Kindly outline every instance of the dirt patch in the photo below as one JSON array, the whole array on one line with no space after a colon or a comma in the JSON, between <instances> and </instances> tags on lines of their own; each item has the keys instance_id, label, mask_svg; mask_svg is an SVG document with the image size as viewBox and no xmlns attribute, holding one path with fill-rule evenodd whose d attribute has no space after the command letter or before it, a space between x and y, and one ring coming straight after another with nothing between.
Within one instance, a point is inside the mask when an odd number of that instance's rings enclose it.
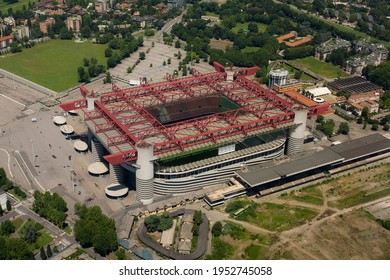
<instances>
[{"instance_id":1,"label":"dirt patch","mask_svg":"<svg viewBox=\"0 0 390 280\"><path fill-rule=\"evenodd\" d=\"M233 46L233 42L226 40L221 40L211 39L209 44L211 48L217 49L225 51L228 46L231 47Z\"/></svg>"},{"instance_id":2,"label":"dirt patch","mask_svg":"<svg viewBox=\"0 0 390 280\"><path fill-rule=\"evenodd\" d=\"M293 259L384 259L390 259L390 232L371 219L363 211L355 211L347 214L336 216L319 223L306 227L304 231L294 232L290 235L286 232L282 242L275 244L273 250L277 251L282 247L291 251Z\"/></svg>"}]
</instances>

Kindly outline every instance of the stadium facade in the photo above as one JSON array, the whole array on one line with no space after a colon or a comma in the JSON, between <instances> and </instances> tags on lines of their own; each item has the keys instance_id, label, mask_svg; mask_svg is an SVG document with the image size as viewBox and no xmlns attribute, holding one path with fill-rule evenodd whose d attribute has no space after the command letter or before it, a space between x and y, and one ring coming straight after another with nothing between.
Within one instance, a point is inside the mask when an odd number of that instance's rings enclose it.
<instances>
[{"instance_id":1,"label":"stadium facade","mask_svg":"<svg viewBox=\"0 0 390 280\"><path fill-rule=\"evenodd\" d=\"M234 71L214 62L216 72L204 74L192 69L192 77L178 79L168 75L168 82L149 84L142 82L140 86L122 89L113 84L111 92L103 93L98 96L89 92L84 86L80 87L83 99L63 103L59 106L66 111L79 109L88 128L89 144L94 155L94 164L101 163L109 167L111 183L106 189L106 194L111 197L118 197L126 194L129 186L135 184L138 201L146 205L152 203L155 194L182 194L202 189L216 183L228 180L236 171L249 166L272 160L286 154L291 155L302 151L307 117L324 113L328 107L327 103L309 108L298 105L291 100L259 85L245 77L256 73L257 67L240 69ZM100 167L101 172L106 171Z\"/></svg>"}]
</instances>

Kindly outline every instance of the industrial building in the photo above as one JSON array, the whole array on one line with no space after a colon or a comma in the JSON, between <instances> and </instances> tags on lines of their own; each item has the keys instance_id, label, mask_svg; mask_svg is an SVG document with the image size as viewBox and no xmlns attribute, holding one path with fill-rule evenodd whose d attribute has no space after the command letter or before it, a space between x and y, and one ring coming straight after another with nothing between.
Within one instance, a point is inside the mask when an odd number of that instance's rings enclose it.
<instances>
[{"instance_id":1,"label":"industrial building","mask_svg":"<svg viewBox=\"0 0 390 280\"><path fill-rule=\"evenodd\" d=\"M59 106L66 111L78 109L88 128L88 144L94 156L94 162L88 167L89 173L97 175L110 172L111 183L106 189L106 194L111 197L120 197L126 195L129 187L136 189L136 199L144 205L152 204L155 195L178 195L198 191L216 184L228 181L234 174L244 166L249 166L273 160L286 154L291 155L302 151L307 117L323 113L328 109L327 103L308 108L251 81L246 76L255 74L257 67L234 70L215 63L216 72L201 74L193 68L192 77L179 79L171 78L165 82L147 85L143 82L140 86L121 89L114 84L111 92L104 93L99 96L81 86L82 99L63 103Z\"/></svg>"}]
</instances>

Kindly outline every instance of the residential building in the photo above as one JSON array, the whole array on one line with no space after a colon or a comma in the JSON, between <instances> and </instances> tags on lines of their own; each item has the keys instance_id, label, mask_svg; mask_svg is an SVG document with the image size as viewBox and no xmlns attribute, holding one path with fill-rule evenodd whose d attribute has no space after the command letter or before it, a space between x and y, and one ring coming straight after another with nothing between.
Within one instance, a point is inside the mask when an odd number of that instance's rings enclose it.
<instances>
[{"instance_id":1,"label":"residential building","mask_svg":"<svg viewBox=\"0 0 390 280\"><path fill-rule=\"evenodd\" d=\"M82 22L82 17L78 15L79 16L68 17L66 20L66 25L68 29L73 31L74 32L78 33L80 30Z\"/></svg>"},{"instance_id":2,"label":"residential building","mask_svg":"<svg viewBox=\"0 0 390 280\"><path fill-rule=\"evenodd\" d=\"M5 23L3 24L9 25L13 27L15 27L15 21L13 17L11 16L9 17L5 17L3 21Z\"/></svg>"},{"instance_id":3,"label":"residential building","mask_svg":"<svg viewBox=\"0 0 390 280\"><path fill-rule=\"evenodd\" d=\"M25 37L29 38L30 36L30 30L28 26L18 26L12 30L14 31L16 37L20 40L21 39Z\"/></svg>"},{"instance_id":4,"label":"residential building","mask_svg":"<svg viewBox=\"0 0 390 280\"><path fill-rule=\"evenodd\" d=\"M0 50L3 49L10 47L10 46L13 41L13 36L11 35L7 35L9 36L0 37Z\"/></svg>"},{"instance_id":5,"label":"residential building","mask_svg":"<svg viewBox=\"0 0 390 280\"><path fill-rule=\"evenodd\" d=\"M167 3L169 8L179 8L179 9L183 7L185 3L185 1L183 0L168 0Z\"/></svg>"},{"instance_id":6,"label":"residential building","mask_svg":"<svg viewBox=\"0 0 390 280\"><path fill-rule=\"evenodd\" d=\"M110 0L97 0L95 3L95 10L99 13L106 12L110 10L112 5Z\"/></svg>"},{"instance_id":7,"label":"residential building","mask_svg":"<svg viewBox=\"0 0 390 280\"><path fill-rule=\"evenodd\" d=\"M327 56L337 49L345 49L350 50L351 48L351 43L348 41L340 38L336 38L328 41L318 46L315 50L315 58L322 61L326 60Z\"/></svg>"},{"instance_id":8,"label":"residential building","mask_svg":"<svg viewBox=\"0 0 390 280\"><path fill-rule=\"evenodd\" d=\"M46 20L39 23L41 32L43 32L45 34L49 33L48 32L48 27L53 25L55 22L54 18L50 18L46 19Z\"/></svg>"}]
</instances>

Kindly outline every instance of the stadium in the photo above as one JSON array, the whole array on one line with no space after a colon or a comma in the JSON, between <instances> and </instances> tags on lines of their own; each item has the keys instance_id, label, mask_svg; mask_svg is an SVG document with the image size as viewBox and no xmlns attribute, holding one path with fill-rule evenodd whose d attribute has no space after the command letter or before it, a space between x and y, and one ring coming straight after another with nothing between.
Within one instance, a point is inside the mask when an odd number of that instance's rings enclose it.
<instances>
[{"instance_id":1,"label":"stadium","mask_svg":"<svg viewBox=\"0 0 390 280\"><path fill-rule=\"evenodd\" d=\"M81 85L82 99L61 103L60 107L65 111L80 110L88 129L88 143L94 156L94 162L87 168L91 174L98 175L110 172L111 184L106 187L106 195L110 197L120 197L126 195L129 188L135 185L137 200L146 205L152 203L155 195L175 195L188 193L206 188L213 184L229 180L236 171L248 166L272 160L286 154L291 155L302 151L307 117L324 113L328 107L327 103L309 108L296 104L293 100L262 87L245 76L255 75L257 67L236 69L226 68L218 63L214 63L215 72L203 74L192 68L192 76L180 79L167 75L168 81L160 83L148 84L142 81L140 86L121 89L114 84L111 92L103 93L98 96Z\"/></svg>"}]
</instances>

